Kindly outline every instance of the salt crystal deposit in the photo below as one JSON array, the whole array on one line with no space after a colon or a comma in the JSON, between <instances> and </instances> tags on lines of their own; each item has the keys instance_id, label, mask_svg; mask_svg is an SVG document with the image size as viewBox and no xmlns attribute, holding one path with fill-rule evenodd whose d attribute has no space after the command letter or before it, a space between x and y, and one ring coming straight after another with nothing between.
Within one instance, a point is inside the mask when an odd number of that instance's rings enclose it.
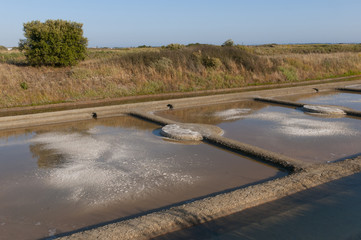
<instances>
[{"instance_id":1,"label":"salt crystal deposit","mask_svg":"<svg viewBox=\"0 0 361 240\"><path fill-rule=\"evenodd\" d=\"M327 114L334 115L344 115L346 114L343 110L336 107L331 106L315 105L304 105L302 109L305 111L313 113Z\"/></svg>"},{"instance_id":2,"label":"salt crystal deposit","mask_svg":"<svg viewBox=\"0 0 361 240\"><path fill-rule=\"evenodd\" d=\"M223 119L224 120L232 120L239 119L245 114L249 113L252 110L247 108L244 109L236 108L234 109L230 109L222 111L216 112L213 114L215 117L219 117Z\"/></svg>"},{"instance_id":3,"label":"salt crystal deposit","mask_svg":"<svg viewBox=\"0 0 361 240\"><path fill-rule=\"evenodd\" d=\"M202 134L196 131L194 131L190 129L185 126L181 126L177 124L170 124L165 126L164 126L161 131L161 134L166 137L179 140L192 140L199 141L203 139L203 138Z\"/></svg>"},{"instance_id":4,"label":"salt crystal deposit","mask_svg":"<svg viewBox=\"0 0 361 240\"><path fill-rule=\"evenodd\" d=\"M181 173L171 159L166 160L151 156L146 152L139 151L149 138L139 133L134 134L128 133L123 136L99 135L95 135L76 133L68 133L54 132L50 133L39 134L30 141L34 144L41 144L43 150L50 151L67 159L66 163L56 168L53 168L43 174L38 174L38 176L46 181L50 185L55 188L65 191L67 194L65 198L72 201L81 201L90 204L101 204L115 200L146 196L152 191L156 191L160 188L172 186L174 184L191 184L196 178L187 174ZM95 128L88 132L97 132Z\"/></svg>"},{"instance_id":5,"label":"salt crystal deposit","mask_svg":"<svg viewBox=\"0 0 361 240\"><path fill-rule=\"evenodd\" d=\"M304 113L298 113L290 115L285 114L281 113L270 112L266 113L258 113L247 116L248 119L256 119L273 122L277 125L272 129L275 131L282 132L283 134L290 135L298 137L309 137L332 136L351 136L357 134L357 131L351 128L347 123L341 122L325 121L325 119L312 119L304 118Z\"/></svg>"}]
</instances>

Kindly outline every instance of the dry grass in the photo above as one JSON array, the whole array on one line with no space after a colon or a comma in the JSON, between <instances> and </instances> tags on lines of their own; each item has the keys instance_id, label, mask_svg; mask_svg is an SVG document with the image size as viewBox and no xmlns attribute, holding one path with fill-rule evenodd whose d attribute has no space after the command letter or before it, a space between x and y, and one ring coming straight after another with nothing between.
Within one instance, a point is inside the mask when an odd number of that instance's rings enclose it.
<instances>
[{"instance_id":1,"label":"dry grass","mask_svg":"<svg viewBox=\"0 0 361 240\"><path fill-rule=\"evenodd\" d=\"M23 55L16 51L0 52L0 107L47 104L61 102L109 98L132 95L228 88L262 84L297 81L359 74L361 70L361 54L358 50L358 45L348 45L323 47L318 54L314 45L289 45L243 47L222 47L206 45L192 45L180 49L158 48L108 49L93 49L89 50L87 59L74 67L63 68L41 67L31 67L27 66ZM325 49L334 49L329 53L324 53Z\"/></svg>"}]
</instances>

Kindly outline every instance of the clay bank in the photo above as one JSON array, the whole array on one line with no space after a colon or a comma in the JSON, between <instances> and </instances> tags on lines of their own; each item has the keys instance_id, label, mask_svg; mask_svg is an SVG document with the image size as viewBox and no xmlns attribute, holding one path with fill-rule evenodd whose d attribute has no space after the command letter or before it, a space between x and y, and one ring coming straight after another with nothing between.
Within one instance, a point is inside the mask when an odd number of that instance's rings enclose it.
<instances>
[{"instance_id":1,"label":"clay bank","mask_svg":"<svg viewBox=\"0 0 361 240\"><path fill-rule=\"evenodd\" d=\"M294 138L294 126L312 125L315 131L323 126L317 123L325 120L329 126L339 126L332 132L318 132L325 137L340 136L349 141L357 141L361 132L356 126L360 120L355 109L340 107L346 114L330 114L338 117L315 116L301 108L306 105L280 99L297 94L315 94L314 87L324 93L352 85L361 84L360 80L355 81L257 91L129 104L5 117L0 118L0 126L2 136L11 139L28 131L32 152L38 164L44 167L45 171L36 173L39 177L36 181L50 179L51 186L59 190L53 192L60 196L66 195L68 200L85 199L88 206L95 204L98 209L110 199L115 205L106 211L112 212L106 221L74 226L72 230L68 228L49 229L48 237L65 239L147 239L195 225L200 224L303 191L325 183L352 175L361 171L361 158L350 147L333 158L317 160L311 150L311 156L303 158L262 143L262 133L246 132L259 137L249 142L238 134L230 124L249 124L261 124L265 128L283 118L287 118L294 122L293 127L288 123L275 129L285 136ZM231 175L215 188L208 187L215 184L214 179L203 185L199 178L219 175L217 179L227 176L229 169L222 170L223 165L228 165L232 168L245 169L243 175ZM122 198L130 208L138 208L142 211L124 211L118 216L113 210L120 211L116 204ZM122 126L126 125L131 129L117 130L114 125L106 121L116 118L122 119ZM74 127L68 127L64 130L56 130L58 125L50 126L50 124L68 123L72 125L84 120L76 127L78 132L73 132ZM282 111L271 109L272 114L262 112L275 105L279 108L292 108L291 118ZM251 178L247 175L247 167L253 176L262 171L259 177L252 177L251 181L236 181L229 185L233 178ZM208 109L215 105L216 110L204 114L195 121L189 117L201 113L200 109ZM35 133L29 128L48 124L53 131L39 129ZM303 131L299 128L297 136L313 137L311 130ZM146 200L133 198L140 195L145 196L154 196L153 205ZM2 180L8 183L7 191L11 193L13 180L5 176ZM8 223L5 216L0 216L0 232ZM106 125L84 128L85 125L103 121ZM161 155L153 155L151 148L160 150ZM256 99L274 99L260 104ZM185 190L191 186L196 186L191 194ZM166 195L169 191L175 194L173 200ZM208 162L215 169L204 169ZM162 152L173 152L177 153L165 156ZM175 107L172 111L167 108L170 103ZM139 202L138 206L131 205L134 200ZM360 142L356 142L354 147L359 149ZM10 149L6 141L1 145ZM139 161L145 158L149 159L148 163ZM299 118L304 117L308 118L300 123ZM44 223L33 223L37 227ZM143 156L138 158L134 152ZM292 139L295 143L302 140ZM266 120L272 123L260 123ZM84 179L80 183L74 180ZM147 147L142 150L142 143ZM211 154L202 155L203 151ZM184 154L189 151L192 156ZM47 215L45 211L40 217ZM59 204L67 205L66 201ZM208 157L214 155L214 160ZM221 164L216 158L221 158ZM100 185L98 179L103 179ZM135 123L140 127L134 128ZM148 131L144 136L143 130Z\"/></svg>"}]
</instances>

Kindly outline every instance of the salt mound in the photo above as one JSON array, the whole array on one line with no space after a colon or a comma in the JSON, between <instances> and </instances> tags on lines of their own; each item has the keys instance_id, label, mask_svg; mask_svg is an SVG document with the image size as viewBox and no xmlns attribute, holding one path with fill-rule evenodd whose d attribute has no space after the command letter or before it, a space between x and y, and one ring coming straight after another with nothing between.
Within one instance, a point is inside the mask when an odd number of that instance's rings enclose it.
<instances>
[{"instance_id":1,"label":"salt mound","mask_svg":"<svg viewBox=\"0 0 361 240\"><path fill-rule=\"evenodd\" d=\"M308 112L315 113L327 114L334 115L344 115L346 114L343 110L336 107L331 106L313 105L304 105L303 108L303 110Z\"/></svg>"},{"instance_id":2,"label":"salt mound","mask_svg":"<svg viewBox=\"0 0 361 240\"><path fill-rule=\"evenodd\" d=\"M165 126L161 129L161 133L163 136L179 140L192 140L199 141L203 139L203 138L202 134L196 131L194 131L190 129L185 126L181 126L177 124L170 124Z\"/></svg>"},{"instance_id":3,"label":"salt mound","mask_svg":"<svg viewBox=\"0 0 361 240\"><path fill-rule=\"evenodd\" d=\"M177 140L195 141L199 141L203 139L203 136L217 135L221 135L224 133L222 129L216 126L206 124L179 123L175 124L170 124L163 127L160 132L163 136Z\"/></svg>"}]
</instances>

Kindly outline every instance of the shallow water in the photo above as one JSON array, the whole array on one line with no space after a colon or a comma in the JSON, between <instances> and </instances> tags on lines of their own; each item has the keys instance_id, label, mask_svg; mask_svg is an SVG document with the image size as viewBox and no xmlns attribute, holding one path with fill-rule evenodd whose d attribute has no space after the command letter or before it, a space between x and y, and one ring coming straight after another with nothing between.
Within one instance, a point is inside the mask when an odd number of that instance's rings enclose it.
<instances>
[{"instance_id":1,"label":"shallow water","mask_svg":"<svg viewBox=\"0 0 361 240\"><path fill-rule=\"evenodd\" d=\"M184 122L193 122L215 124L224 130L224 136L233 139L301 160L308 162L323 162L340 160L355 155L361 154L361 120L354 118L326 118L319 115L311 114L307 114L298 109L274 106L252 101L247 101L236 103L215 105L198 108L181 109L170 111L160 112L159 115Z\"/></svg>"},{"instance_id":2,"label":"shallow water","mask_svg":"<svg viewBox=\"0 0 361 240\"><path fill-rule=\"evenodd\" d=\"M284 97L280 99L295 101L307 104L333 105L342 106L350 108L359 111L361 111L361 94L357 93L353 93L333 92L328 92L324 93L316 93L312 94L298 95L290 97Z\"/></svg>"},{"instance_id":3,"label":"shallow water","mask_svg":"<svg viewBox=\"0 0 361 240\"><path fill-rule=\"evenodd\" d=\"M155 240L166 240L170 239L174 240L185 239L189 240L194 239L200 240L211 239L225 240L233 239L242 240L251 239L255 240L260 239L301 239L317 240L322 239L336 240L343 239L361 239L361 174L355 175L322 185L312 189L305 191L265 204L207 223L165 235L154 239Z\"/></svg>"},{"instance_id":4,"label":"shallow water","mask_svg":"<svg viewBox=\"0 0 361 240\"><path fill-rule=\"evenodd\" d=\"M0 238L9 239L31 239L49 236L112 220L208 194L285 175L277 169L206 144L184 144L166 140L160 137L157 125L125 116L116 118L66 124L4 132L0 132Z\"/></svg>"}]
</instances>

